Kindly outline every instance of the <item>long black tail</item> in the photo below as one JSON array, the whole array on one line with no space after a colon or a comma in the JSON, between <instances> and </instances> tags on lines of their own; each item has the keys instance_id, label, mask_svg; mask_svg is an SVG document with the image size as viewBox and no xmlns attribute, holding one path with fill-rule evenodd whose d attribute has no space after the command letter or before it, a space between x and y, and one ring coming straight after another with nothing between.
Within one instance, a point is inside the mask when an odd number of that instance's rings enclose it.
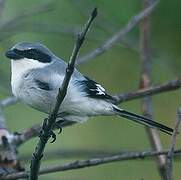
<instances>
[{"instance_id":1,"label":"long black tail","mask_svg":"<svg viewBox=\"0 0 181 180\"><path fill-rule=\"evenodd\" d=\"M152 128L156 128L163 132L168 134L171 135L172 135L173 131L174 130L164 125L154 121L143 116L138 115L127 111L123 109L119 109L119 108L115 106L116 107L113 107L115 112L120 116L133 121L144 125L148 126Z\"/></svg>"}]
</instances>

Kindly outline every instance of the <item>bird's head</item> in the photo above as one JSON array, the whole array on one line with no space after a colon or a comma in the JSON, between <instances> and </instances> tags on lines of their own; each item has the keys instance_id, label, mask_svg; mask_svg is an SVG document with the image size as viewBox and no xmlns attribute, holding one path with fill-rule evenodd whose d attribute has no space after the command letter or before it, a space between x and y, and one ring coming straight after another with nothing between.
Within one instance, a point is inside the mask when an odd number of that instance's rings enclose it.
<instances>
[{"instance_id":1,"label":"bird's head","mask_svg":"<svg viewBox=\"0 0 181 180\"><path fill-rule=\"evenodd\" d=\"M5 53L5 56L10 59L16 61L17 61L21 60L26 61L30 60L35 63L50 63L52 61L53 53L45 46L39 43L21 42L22 43L18 43Z\"/></svg>"}]
</instances>

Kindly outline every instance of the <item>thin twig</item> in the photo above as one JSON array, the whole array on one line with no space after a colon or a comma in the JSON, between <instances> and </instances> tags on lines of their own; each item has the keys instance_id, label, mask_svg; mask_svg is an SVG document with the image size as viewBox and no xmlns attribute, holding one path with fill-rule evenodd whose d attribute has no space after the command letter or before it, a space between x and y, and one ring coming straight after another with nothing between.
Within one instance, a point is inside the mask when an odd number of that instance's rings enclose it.
<instances>
[{"instance_id":1,"label":"thin twig","mask_svg":"<svg viewBox=\"0 0 181 180\"><path fill-rule=\"evenodd\" d=\"M152 67L151 61L151 57L150 38L150 16L147 16L141 21L140 26L140 51L141 69L140 88L147 88L150 86L151 82L151 65ZM155 131L157 130L146 127L145 127L150 143L153 149L154 150L161 151L162 147L158 131ZM152 100L149 96L142 99L141 107L142 105L142 111L144 115L151 119L153 119L153 111ZM156 158L156 162L158 170L162 179L165 180L166 174L166 167L165 169L166 161L165 156L161 155L163 156L157 156ZM143 0L142 3L143 9L147 8L148 7L156 1L154 0Z\"/></svg>"},{"instance_id":2,"label":"thin twig","mask_svg":"<svg viewBox=\"0 0 181 180\"><path fill-rule=\"evenodd\" d=\"M129 160L139 159L143 160L144 158L167 154L169 152L166 150L164 151L145 151L137 152L121 153L111 156L100 157L98 158L94 158L86 160L82 160L76 161L62 165L57 165L45 168L42 168L39 173L40 175L45 174L64 171L77 169L100 165L115 162ZM22 178L28 178L29 173L27 172L21 172L19 173L12 173L1 177L2 180L6 180ZM179 149L174 151L174 154L179 154L181 153L181 149Z\"/></svg>"},{"instance_id":3,"label":"thin twig","mask_svg":"<svg viewBox=\"0 0 181 180\"><path fill-rule=\"evenodd\" d=\"M87 62L93 59L102 54L109 49L122 38L136 26L142 19L150 14L155 8L158 2L159 1L155 1L154 3L147 8L142 11L138 14L131 18L131 20L126 24L127 25L111 37L105 41L102 45L97 48L84 56L83 57L78 59L76 64L82 64Z\"/></svg>"},{"instance_id":4,"label":"thin twig","mask_svg":"<svg viewBox=\"0 0 181 180\"><path fill-rule=\"evenodd\" d=\"M151 86L146 88L140 89L136 91L132 91L127 93L123 93L114 95L117 104L127 101L128 101L140 98L147 96L150 96L158 94L169 91L177 90L177 89L181 88L181 78L177 78L177 79L169 81L163 84L155 86Z\"/></svg>"},{"instance_id":5,"label":"thin twig","mask_svg":"<svg viewBox=\"0 0 181 180\"><path fill-rule=\"evenodd\" d=\"M174 130L172 137L170 146L167 156L167 180L172 180L174 179L173 174L173 161L174 151L176 143L176 137L179 132L178 129L179 131L179 127L181 120L181 107L180 107L177 112L177 117Z\"/></svg>"},{"instance_id":6,"label":"thin twig","mask_svg":"<svg viewBox=\"0 0 181 180\"><path fill-rule=\"evenodd\" d=\"M97 9L94 9L88 21L83 30L80 34L78 34L77 40L73 50L72 55L70 58L70 60L67 67L65 76L62 84L57 96L57 101L55 106L52 112L49 116L48 119L45 119L43 124L39 141L35 149L35 151L32 158L30 170L30 179L33 180L37 180L38 178L38 174L40 166L42 156L47 142L51 136L55 139L55 135L52 130L54 125L56 121L56 119L60 106L62 103L66 95L69 82L74 71L74 65L81 47L84 41L86 34L87 33L92 22L97 15Z\"/></svg>"},{"instance_id":7,"label":"thin twig","mask_svg":"<svg viewBox=\"0 0 181 180\"><path fill-rule=\"evenodd\" d=\"M165 92L170 91L176 90L180 88L181 86L181 80L179 77L178 79L169 81L170 82L164 83L164 84L151 87L134 91L127 93L118 94L114 96L115 98L116 104L120 104L119 103L128 101L140 98L147 96L149 96ZM15 143L18 147L19 146L31 139L37 136L40 130L40 126L41 125L37 124L26 130L21 134L20 135L18 134L14 136L14 145ZM66 127L72 125L70 122L68 124L64 124L63 127ZM5 98L5 102L10 102L7 100ZM7 105L11 105L11 102L10 104L8 103L7 104L5 103Z\"/></svg>"}]
</instances>

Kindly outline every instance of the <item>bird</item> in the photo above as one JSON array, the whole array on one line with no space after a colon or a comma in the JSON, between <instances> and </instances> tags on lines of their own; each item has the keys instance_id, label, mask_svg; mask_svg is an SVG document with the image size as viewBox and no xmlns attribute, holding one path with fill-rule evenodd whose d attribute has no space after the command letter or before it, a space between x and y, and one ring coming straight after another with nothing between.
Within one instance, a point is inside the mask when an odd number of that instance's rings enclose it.
<instances>
[{"instance_id":1,"label":"bird","mask_svg":"<svg viewBox=\"0 0 181 180\"><path fill-rule=\"evenodd\" d=\"M47 114L51 113L57 101L56 97L61 86L66 72L67 63L53 53L44 45L38 42L19 42L5 52L5 56L11 60L11 86L13 95L31 107ZM157 129L168 134L173 134L173 129L165 125L152 120L144 116L136 114L121 108L116 105L115 98L107 93L103 87L97 82L82 74L76 69L75 69L73 73L68 86L67 93L59 109L57 116L57 121L60 120L64 122L72 122L74 123L79 122L81 123L87 121L90 117L99 116L111 116L116 115L146 126Z\"/></svg>"}]
</instances>

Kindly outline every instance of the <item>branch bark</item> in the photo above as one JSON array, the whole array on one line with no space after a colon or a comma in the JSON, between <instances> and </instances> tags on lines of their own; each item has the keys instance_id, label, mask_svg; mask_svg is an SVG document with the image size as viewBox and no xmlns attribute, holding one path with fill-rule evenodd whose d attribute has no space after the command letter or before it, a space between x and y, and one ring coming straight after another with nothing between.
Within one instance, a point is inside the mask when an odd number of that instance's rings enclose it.
<instances>
[{"instance_id":1,"label":"branch bark","mask_svg":"<svg viewBox=\"0 0 181 180\"><path fill-rule=\"evenodd\" d=\"M63 165L57 165L45 168L42 168L39 173L41 175L55 172L59 172L64 171L77 169L89 167L96 166L100 165L114 162L118 162L128 160L140 159L142 160L148 157L163 155L167 154L169 152L167 150L163 151L143 151L139 152L121 153L112 156L108 156L96 158L91 158L93 159L75 161L70 163L67 163ZM28 178L28 172L22 172L18 173L12 173L1 177L2 180L7 180L19 178ZM176 154L180 154L181 152L180 148L179 150L174 150L174 155Z\"/></svg>"},{"instance_id":2,"label":"branch bark","mask_svg":"<svg viewBox=\"0 0 181 180\"><path fill-rule=\"evenodd\" d=\"M173 171L173 165L174 151L176 143L176 137L179 132L178 129L179 131L179 127L181 120L181 107L180 107L177 112L177 117L174 130L172 137L170 146L167 156L167 180L174 180Z\"/></svg>"},{"instance_id":3,"label":"branch bark","mask_svg":"<svg viewBox=\"0 0 181 180\"><path fill-rule=\"evenodd\" d=\"M53 132L53 127L56 121L56 118L60 107L66 95L69 83L72 75L74 71L75 62L77 58L78 54L83 43L86 35L92 22L97 15L97 9L94 9L88 21L83 30L80 34L78 34L77 40L73 50L72 55L68 64L66 71L65 76L60 89L59 90L57 97L57 101L54 108L52 112L47 119L44 120L41 130L40 138L38 143L33 154L33 155L30 168L30 179L33 180L37 180L38 178L38 174L40 166L41 159L43 156L43 154L46 144L51 136L55 139L52 142L56 139L55 135Z\"/></svg>"},{"instance_id":4,"label":"branch bark","mask_svg":"<svg viewBox=\"0 0 181 180\"><path fill-rule=\"evenodd\" d=\"M149 45L150 39L150 18L151 17L147 16L142 21L140 25L140 49L141 69L140 88L147 88L150 86L151 82L151 56L150 43ZM151 145L153 149L154 150L161 151L162 147L160 139L158 132L154 129L149 128L145 127ZM149 117L147 118L153 119L153 110L151 97L144 97L146 98L142 99L142 103L141 103L143 115ZM161 177L164 180L166 179L166 160L165 156L161 155L163 156L157 156L156 159L157 167ZM150 0L143 0L142 3L143 9L144 9L154 3L156 1Z\"/></svg>"},{"instance_id":5,"label":"branch bark","mask_svg":"<svg viewBox=\"0 0 181 180\"><path fill-rule=\"evenodd\" d=\"M158 94L165 92L176 90L180 88L181 88L181 78L177 78L177 79L169 81L163 84L155 86L151 86L147 87L134 91L118 94L114 95L116 101L116 105L117 104L124 102L141 98L146 96L150 96Z\"/></svg>"}]
</instances>

